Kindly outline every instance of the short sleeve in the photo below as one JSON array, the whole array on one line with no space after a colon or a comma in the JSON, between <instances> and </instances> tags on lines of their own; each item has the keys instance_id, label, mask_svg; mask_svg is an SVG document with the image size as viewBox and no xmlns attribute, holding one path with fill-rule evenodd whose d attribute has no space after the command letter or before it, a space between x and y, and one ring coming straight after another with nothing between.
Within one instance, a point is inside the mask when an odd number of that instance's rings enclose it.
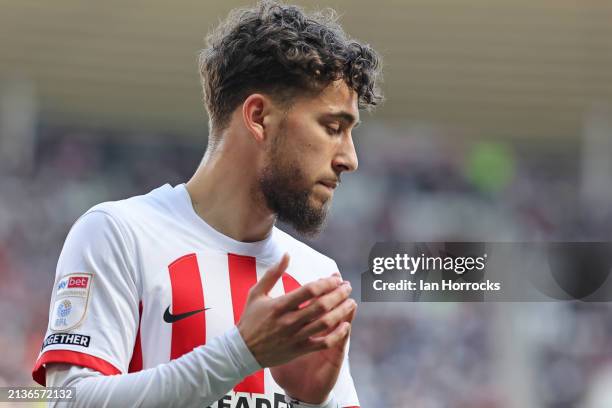
<instances>
[{"instance_id":1,"label":"short sleeve","mask_svg":"<svg viewBox=\"0 0 612 408\"><path fill-rule=\"evenodd\" d=\"M138 328L139 310L139 293L137 289L133 242L126 239L125 229L109 211L92 209L77 220L68 234L58 261L49 313L49 321L41 350L33 371L33 380L45 386L45 365L51 363L64 363L90 368L107 375L126 373L131 358Z\"/></svg>"}]
</instances>

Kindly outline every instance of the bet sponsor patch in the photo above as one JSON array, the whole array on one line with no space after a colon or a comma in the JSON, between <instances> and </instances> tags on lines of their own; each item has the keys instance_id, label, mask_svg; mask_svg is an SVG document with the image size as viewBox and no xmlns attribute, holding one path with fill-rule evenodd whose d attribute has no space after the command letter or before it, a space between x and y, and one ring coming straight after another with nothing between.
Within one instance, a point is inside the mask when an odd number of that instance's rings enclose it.
<instances>
[{"instance_id":1,"label":"bet sponsor patch","mask_svg":"<svg viewBox=\"0 0 612 408\"><path fill-rule=\"evenodd\" d=\"M58 282L55 289L54 302L50 319L50 329L53 331L68 331L78 326L83 320L86 314L89 296L92 284L93 274L87 273L74 273L65 276Z\"/></svg>"}]
</instances>

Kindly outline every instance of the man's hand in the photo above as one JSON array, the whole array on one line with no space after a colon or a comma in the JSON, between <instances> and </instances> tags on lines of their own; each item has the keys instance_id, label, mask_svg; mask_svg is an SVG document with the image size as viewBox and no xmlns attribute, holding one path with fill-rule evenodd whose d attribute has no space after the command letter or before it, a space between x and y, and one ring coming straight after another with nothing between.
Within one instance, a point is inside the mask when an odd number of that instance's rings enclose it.
<instances>
[{"instance_id":1,"label":"man's hand","mask_svg":"<svg viewBox=\"0 0 612 408\"><path fill-rule=\"evenodd\" d=\"M255 358L262 367L270 367L286 363L298 357L314 351L328 350L332 355L342 348L350 329L350 323L338 324L354 309L355 301L347 299L351 286L341 285L342 281L339 276L334 276L309 283L283 296L272 298L267 295L288 267L289 257L286 253L277 265L269 269L259 281L250 290L243 313L237 327L245 343ZM328 334L320 334L323 330L331 330ZM307 307L299 307L308 301ZM330 361L337 361L335 357Z\"/></svg>"},{"instance_id":2,"label":"man's hand","mask_svg":"<svg viewBox=\"0 0 612 408\"><path fill-rule=\"evenodd\" d=\"M290 396L306 403L319 404L325 401L337 380L350 334L351 324L355 316L357 305L355 301L348 298L351 290L350 284L346 281L335 290L317 299L325 305L329 310L323 317L314 321L303 330L318 333L318 337L311 337L312 340L321 342L326 346L318 351L301 356L285 364L270 368L273 378L285 391Z\"/></svg>"}]
</instances>

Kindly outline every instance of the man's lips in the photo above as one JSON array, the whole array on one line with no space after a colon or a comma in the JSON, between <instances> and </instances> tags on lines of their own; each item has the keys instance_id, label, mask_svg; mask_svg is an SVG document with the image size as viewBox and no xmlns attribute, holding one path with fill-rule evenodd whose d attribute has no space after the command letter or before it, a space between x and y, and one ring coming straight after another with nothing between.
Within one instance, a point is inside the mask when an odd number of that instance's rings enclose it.
<instances>
[{"instance_id":1,"label":"man's lips","mask_svg":"<svg viewBox=\"0 0 612 408\"><path fill-rule=\"evenodd\" d=\"M329 189L333 190L337 187L338 183L338 181L336 180L320 180L319 183L329 188Z\"/></svg>"}]
</instances>

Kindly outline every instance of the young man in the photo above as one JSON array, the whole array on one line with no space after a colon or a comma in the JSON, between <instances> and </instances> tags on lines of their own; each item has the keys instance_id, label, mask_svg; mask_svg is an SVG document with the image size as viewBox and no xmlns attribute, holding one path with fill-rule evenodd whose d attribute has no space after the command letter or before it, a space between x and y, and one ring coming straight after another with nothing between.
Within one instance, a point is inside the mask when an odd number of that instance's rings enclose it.
<instances>
[{"instance_id":1,"label":"young man","mask_svg":"<svg viewBox=\"0 0 612 408\"><path fill-rule=\"evenodd\" d=\"M341 174L358 168L351 132L359 118L359 109L376 105L381 99L376 83L379 71L378 57L372 49L346 37L331 15L305 15L299 8L266 2L251 9L237 10L208 37L209 45L200 55L200 69L210 124L209 145L204 159L189 183L176 186L164 185L143 196L96 205L79 218L71 230L59 258L47 334L32 376L41 384L77 387L75 406L118 406L271 407L288 406L350 407L359 405L348 364L348 339L357 304L349 297L351 286L340 278L335 262L274 227L276 219L291 223L300 233L313 234L321 228Z\"/></svg>"}]
</instances>

